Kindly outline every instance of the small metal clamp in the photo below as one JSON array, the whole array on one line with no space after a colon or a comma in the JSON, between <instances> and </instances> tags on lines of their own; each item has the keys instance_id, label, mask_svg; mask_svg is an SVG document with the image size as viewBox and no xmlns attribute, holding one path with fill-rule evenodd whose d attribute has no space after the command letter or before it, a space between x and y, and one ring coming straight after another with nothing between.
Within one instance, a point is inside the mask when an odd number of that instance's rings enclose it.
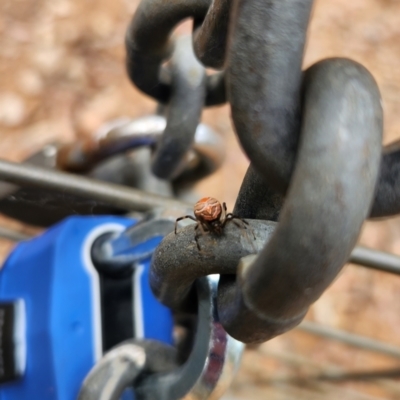
<instances>
[{"instance_id":1,"label":"small metal clamp","mask_svg":"<svg viewBox=\"0 0 400 400\"><path fill-rule=\"evenodd\" d=\"M126 388L133 387L136 400L173 400L184 399L188 400L213 399L219 399L229 386L238 368L244 347L242 343L229 336L219 322L216 305L217 288L219 277L214 275L197 280L198 321L193 348L186 362L182 365L172 368L176 360L173 349L159 343L146 344L145 342L133 341L119 346L109 352L93 368L83 383L78 400L118 400Z\"/></svg>"}]
</instances>

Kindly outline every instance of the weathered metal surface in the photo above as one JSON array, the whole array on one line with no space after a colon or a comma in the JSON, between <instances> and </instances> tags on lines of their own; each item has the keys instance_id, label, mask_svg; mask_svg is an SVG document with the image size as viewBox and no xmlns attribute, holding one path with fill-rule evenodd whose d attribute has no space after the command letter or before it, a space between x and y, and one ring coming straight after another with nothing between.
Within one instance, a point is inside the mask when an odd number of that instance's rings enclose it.
<instances>
[{"instance_id":1,"label":"weathered metal surface","mask_svg":"<svg viewBox=\"0 0 400 400\"><path fill-rule=\"evenodd\" d=\"M173 3L163 0L145 0L140 3L128 29L126 37L127 61L127 70L130 77L137 87L145 93L164 103L170 99L172 91L171 86L171 78L166 70L162 70L161 65L172 56L173 44L170 40L170 36L174 27L187 18L192 18L196 20L202 20L207 12L211 1L207 0L174 1ZM206 104L213 105L226 100L221 95L221 90L224 86L224 75L219 74L210 77L211 82L207 85L212 89L206 97Z\"/></svg>"},{"instance_id":2,"label":"weathered metal surface","mask_svg":"<svg viewBox=\"0 0 400 400\"><path fill-rule=\"evenodd\" d=\"M220 69L224 67L228 37L229 18L231 9L232 0L213 0L203 21L195 23L193 37L194 49L198 58L205 66Z\"/></svg>"},{"instance_id":3,"label":"weathered metal surface","mask_svg":"<svg viewBox=\"0 0 400 400\"><path fill-rule=\"evenodd\" d=\"M180 207L182 202L164 197L119 185L98 181L88 178L57 171L49 170L35 166L21 164L0 160L0 179L9 182L22 186L40 188L82 197L88 199L92 198L105 204L109 204L115 207L135 211L145 211L164 206Z\"/></svg>"},{"instance_id":4,"label":"weathered metal surface","mask_svg":"<svg viewBox=\"0 0 400 400\"><path fill-rule=\"evenodd\" d=\"M166 114L167 124L162 136L157 146L152 165L152 170L155 175L161 178L170 180L178 176L185 166L185 157L193 145L196 129L199 123L205 100L206 90L206 73L205 69L197 60L194 55L190 36L178 38L171 62L171 82L173 89L168 105Z\"/></svg>"},{"instance_id":5,"label":"weathered metal surface","mask_svg":"<svg viewBox=\"0 0 400 400\"><path fill-rule=\"evenodd\" d=\"M199 242L204 251L199 251L196 247L194 226L190 225L179 229L177 234L171 233L163 240L154 253L150 281L152 289L162 302L173 308L178 308L182 306L186 306L185 302L195 280L200 277L218 273L224 275L236 274L237 264L241 258L250 254L254 254L261 250L264 244L268 240L274 229L276 223L265 221L257 221L249 220L249 229L240 228L232 223L228 223L225 227L223 235L209 234L200 236ZM252 232L256 235L256 240L254 240Z\"/></svg>"},{"instance_id":6,"label":"weathered metal surface","mask_svg":"<svg viewBox=\"0 0 400 400\"><path fill-rule=\"evenodd\" d=\"M359 65L348 60L337 59L320 62L305 73L302 133L296 167L285 203L281 211L276 231L257 258L251 261L243 261L235 287L230 277L221 279L220 318L225 327L234 337L247 342L256 342L266 340L291 328L300 322L309 307L331 283L347 260L359 234L363 221L368 215L378 171L382 126L382 117L378 90L372 77ZM174 250L169 248L155 254L151 282L156 294L168 305L177 304L177 297L184 298L187 294L187 288L181 292L175 279L167 296L167 280L156 266L165 265L171 253L176 260L195 259L193 254L186 254L185 245ZM235 268L234 264L230 266L230 271L224 268L225 262L218 260L221 264L209 273L234 274ZM226 247L226 259L233 263L231 250L223 237L218 241ZM203 268L197 267L194 262L191 266L191 274L207 274ZM204 248L214 256L216 244L207 243ZM168 267L167 272L176 278L181 275ZM251 105L247 105L249 114L253 110ZM231 240L239 247L240 240ZM179 271L184 271L187 266L181 266ZM158 287L163 281L163 288Z\"/></svg>"}]
</instances>

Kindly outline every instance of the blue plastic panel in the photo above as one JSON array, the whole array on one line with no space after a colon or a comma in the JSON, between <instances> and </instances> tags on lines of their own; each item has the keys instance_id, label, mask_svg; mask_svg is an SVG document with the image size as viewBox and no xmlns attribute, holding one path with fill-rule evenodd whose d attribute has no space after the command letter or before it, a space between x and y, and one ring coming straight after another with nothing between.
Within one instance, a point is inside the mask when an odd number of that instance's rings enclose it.
<instances>
[{"instance_id":1,"label":"blue plastic panel","mask_svg":"<svg viewBox=\"0 0 400 400\"><path fill-rule=\"evenodd\" d=\"M25 367L22 378L0 386L0 400L75 400L82 381L94 363L102 353L101 311L99 277L91 261L90 251L93 241L102 234L111 231L120 231L136 222L130 219L114 217L70 217L47 231L42 235L29 241L20 243L10 255L0 273L0 302L21 300L25 309L25 322L19 325L25 327L22 337L27 341L19 347L26 350L26 360L20 360ZM135 336L156 339L168 343L172 343L172 317L170 311L159 303L151 293L148 281L150 258L139 265L133 276L134 294ZM22 350L20 357L25 357ZM155 247L154 241L149 245Z\"/></svg>"}]
</instances>

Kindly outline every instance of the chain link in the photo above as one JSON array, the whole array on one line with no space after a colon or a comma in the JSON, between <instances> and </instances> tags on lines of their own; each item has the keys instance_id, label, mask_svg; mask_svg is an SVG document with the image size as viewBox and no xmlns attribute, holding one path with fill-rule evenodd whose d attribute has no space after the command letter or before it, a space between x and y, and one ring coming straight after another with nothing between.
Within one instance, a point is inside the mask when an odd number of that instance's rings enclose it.
<instances>
[{"instance_id":1,"label":"chain link","mask_svg":"<svg viewBox=\"0 0 400 400\"><path fill-rule=\"evenodd\" d=\"M172 91L171 76L167 69L162 68L162 64L169 59L173 52L174 46L174 41L170 39L171 32L177 24L187 18L192 18L196 21L201 21L207 13L210 4L209 0L181 0L170 2L163 0L146 0L141 2L129 26L126 37L127 63L127 71L133 83L142 91L162 103L167 103L170 99ZM219 73L207 77L207 91L205 105L214 105L221 104L226 101L225 90L225 74ZM197 26L197 32L202 28Z\"/></svg>"},{"instance_id":2,"label":"chain link","mask_svg":"<svg viewBox=\"0 0 400 400\"><path fill-rule=\"evenodd\" d=\"M181 307L188 302L194 280L210 273L221 273L219 292L219 314L224 327L234 337L245 342L258 342L266 340L291 328L301 321L311 303L319 297L337 275L348 258L359 234L363 222L367 217L389 215L400 211L398 187L398 148L387 149L383 157L379 178L383 118L379 91L373 78L366 69L354 61L339 58L320 61L305 72L301 71L307 29L313 4L312 0L258 0L169 2L165 0L143 0L129 28L127 37L128 71L133 82L142 90L161 101L168 101L172 89L160 72L160 66L171 54L170 33L183 18L191 17L194 21L194 49L200 61L207 67L224 68L226 90L236 134L251 163L239 193L234 214L257 221L249 221L258 239L251 245L243 237L243 231L234 226L227 226L223 238L203 237L205 252L197 252L193 239L193 227L184 228L177 236L172 234L165 239L154 257L151 278L152 289L164 303L172 307ZM265 237L264 219L275 221L279 224ZM257 257L242 257L258 253Z\"/></svg>"},{"instance_id":3,"label":"chain link","mask_svg":"<svg viewBox=\"0 0 400 400\"><path fill-rule=\"evenodd\" d=\"M183 168L181 165L192 146L197 126L198 126L204 104L206 91L206 73L204 68L197 60L194 55L190 37L185 36L177 39L171 63L171 83L173 88L167 110L167 125L157 147L152 164L152 170L157 177L170 180L176 177Z\"/></svg>"}]
</instances>

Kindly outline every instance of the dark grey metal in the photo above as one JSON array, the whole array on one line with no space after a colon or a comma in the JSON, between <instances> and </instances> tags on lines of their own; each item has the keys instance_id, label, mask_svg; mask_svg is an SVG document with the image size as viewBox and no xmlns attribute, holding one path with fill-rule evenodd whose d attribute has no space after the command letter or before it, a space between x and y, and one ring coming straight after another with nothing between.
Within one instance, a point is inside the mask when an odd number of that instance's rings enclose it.
<instances>
[{"instance_id":1,"label":"dark grey metal","mask_svg":"<svg viewBox=\"0 0 400 400\"><path fill-rule=\"evenodd\" d=\"M323 60L309 69L305 74L302 131L296 166L284 206L281 211L277 228L273 237L254 262L243 267L239 274L238 280L242 286L242 294L235 300L231 297L240 295L234 292L229 296L232 303L242 301L244 306L275 326L278 333L301 321L310 304L316 301L337 275L347 260L359 234L363 222L369 212L378 171L382 132L382 113L378 89L371 75L362 67L348 60ZM235 329L240 329L231 310L226 313L220 311L221 320L228 331L235 337L229 326L236 323Z\"/></svg>"},{"instance_id":2,"label":"dark grey metal","mask_svg":"<svg viewBox=\"0 0 400 400\"><path fill-rule=\"evenodd\" d=\"M220 167L225 157L225 148L221 137L207 125L203 124L199 124L195 131L193 147L186 155L186 168L177 179L195 180L198 176L203 177L209 175ZM140 140L147 141L153 145L158 141L165 130L167 125L166 118L160 115L150 115L126 123L108 132L101 142L109 143L113 148L118 149L119 152L129 150L131 143Z\"/></svg>"},{"instance_id":3,"label":"dark grey metal","mask_svg":"<svg viewBox=\"0 0 400 400\"><path fill-rule=\"evenodd\" d=\"M174 109L179 108L179 116L171 108L171 112L174 116L167 126L166 117L159 115L150 115L133 120L125 119L111 121L99 130L100 134L96 135L90 140L76 141L70 144L62 146L55 146L52 158L52 169L56 166L62 170L77 172L89 171L87 175L103 180L124 184L137 188L141 188L132 183L127 169L137 169L139 147L154 147L159 140L168 148L177 146L184 155L181 164L185 166L179 169L178 179L193 180L206 176L220 167L225 155L225 148L221 137L207 125L199 124L194 128L193 118L186 114L187 108L178 103L170 106ZM186 131L190 131L186 138L186 144L178 142L174 136L182 135ZM187 106L189 99L187 94L184 104ZM130 152L130 157L115 157L124 155ZM160 139L166 129L166 138ZM185 121L189 118L191 119L190 124ZM166 150L159 149L163 154ZM204 87L199 90L204 93ZM190 151L183 151L189 147ZM205 100L198 99L201 103ZM193 134L192 129L196 129ZM194 135L194 140L190 135ZM135 150L135 155L131 154ZM152 179L149 175L147 179Z\"/></svg>"},{"instance_id":4,"label":"dark grey metal","mask_svg":"<svg viewBox=\"0 0 400 400\"><path fill-rule=\"evenodd\" d=\"M313 335L321 336L328 339L338 341L361 349L386 355L400 360L400 348L396 346L363 336L319 324L309 321L303 321L298 327L297 329Z\"/></svg>"},{"instance_id":5,"label":"dark grey metal","mask_svg":"<svg viewBox=\"0 0 400 400\"><path fill-rule=\"evenodd\" d=\"M263 176L254 169L252 165L249 166L243 181L234 208L233 213L244 218L261 219L277 221L285 198L280 193L276 192L271 189Z\"/></svg>"},{"instance_id":6,"label":"dark grey metal","mask_svg":"<svg viewBox=\"0 0 400 400\"><path fill-rule=\"evenodd\" d=\"M139 346L132 343L119 346L106 354L92 369L83 382L82 387L78 396L78 400L119 400L123 392L138 376L144 369L146 357L145 351Z\"/></svg>"},{"instance_id":7,"label":"dark grey metal","mask_svg":"<svg viewBox=\"0 0 400 400\"><path fill-rule=\"evenodd\" d=\"M173 231L176 219L191 212L188 208L181 207L179 208L161 208L148 213L143 219L133 226L121 232L107 235L98 239L93 245L91 252L93 262L96 266L113 273L129 268L133 268L134 264L150 256L154 250L144 252L143 250L133 251L139 245L153 238L165 236ZM182 225L189 224L188 220L183 220Z\"/></svg>"},{"instance_id":8,"label":"dark grey metal","mask_svg":"<svg viewBox=\"0 0 400 400\"><path fill-rule=\"evenodd\" d=\"M197 60L194 55L192 47L191 37L184 36L177 39L173 56L171 62L171 78L172 90L167 109L167 124L164 132L157 146L152 166L153 173L160 178L170 180L178 176L185 166L185 156L193 145L195 133L200 120L205 99L206 83L206 73L204 68Z\"/></svg>"},{"instance_id":9,"label":"dark grey metal","mask_svg":"<svg viewBox=\"0 0 400 400\"><path fill-rule=\"evenodd\" d=\"M0 238L16 242L27 240L28 240L32 237L31 236L22 232L18 231L17 230L8 228L3 226L4 227L0 227Z\"/></svg>"},{"instance_id":10,"label":"dark grey metal","mask_svg":"<svg viewBox=\"0 0 400 400\"><path fill-rule=\"evenodd\" d=\"M140 4L128 28L126 37L127 63L127 71L133 83L142 91L163 103L168 102L172 93L171 76L161 66L171 55L173 51L173 44L170 40L171 32L178 23L187 18L192 18L196 21L203 20L209 8L210 0L180 0L172 2L165 0L143 0ZM206 96L206 105L215 105L219 101L226 99L220 96L221 91L219 87L223 88L225 84L223 74L211 78L213 82L209 86L214 90ZM218 100L212 93L217 94Z\"/></svg>"},{"instance_id":11,"label":"dark grey metal","mask_svg":"<svg viewBox=\"0 0 400 400\"><path fill-rule=\"evenodd\" d=\"M184 203L179 201L119 185L97 181L96 180L74 175L67 173L55 171L31 165L26 165L0 160L0 180L19 185L52 190L59 193L72 195L111 205L117 208L136 211L147 211L154 208L167 206L176 207L181 207Z\"/></svg>"},{"instance_id":12,"label":"dark grey metal","mask_svg":"<svg viewBox=\"0 0 400 400\"><path fill-rule=\"evenodd\" d=\"M211 173L220 167L225 155L225 148L221 137L208 126L203 124L197 126L193 147L185 156L185 168L171 186L170 182L157 178L151 171L151 149L148 145L155 144L165 130L166 120L164 116L150 115L134 120L125 119L118 121L111 121L99 130L95 136L96 145L85 149L81 152L79 143L75 143L69 150L74 154L68 155L68 149L64 148L61 166L67 169L82 170L92 167L86 176L103 181L132 187L150 193L166 196L167 203L175 191ZM75 190L62 187L62 191L55 191L51 188L40 189L45 182L40 182L39 186L31 181L28 187L22 187L4 182L0 182L0 212L29 224L41 226L49 226L72 214L88 215L99 214L125 214L127 209L114 207L104 204L104 200L92 193L84 198L77 196ZM58 144L50 144L23 162L51 169L56 168L56 160L62 147ZM94 161L100 164L94 165ZM106 160L101 158L110 157ZM129 154L124 154L129 150Z\"/></svg>"},{"instance_id":13,"label":"dark grey metal","mask_svg":"<svg viewBox=\"0 0 400 400\"><path fill-rule=\"evenodd\" d=\"M378 384L377 380L386 379L394 379L400 377L400 368L393 367L393 368L369 370L356 370L336 371L332 371L327 368L327 371L322 370L322 372L318 373L304 375L296 373L288 376L270 376L264 379L264 384L267 385L291 384L300 385L309 384L313 381L347 382L348 381L361 381L369 383Z\"/></svg>"},{"instance_id":14,"label":"dark grey metal","mask_svg":"<svg viewBox=\"0 0 400 400\"><path fill-rule=\"evenodd\" d=\"M352 252L350 257L349 262L373 269L395 274L400 276L400 257L396 255L372 249L367 248L362 246L356 246Z\"/></svg>"},{"instance_id":15,"label":"dark grey metal","mask_svg":"<svg viewBox=\"0 0 400 400\"><path fill-rule=\"evenodd\" d=\"M213 0L203 21L195 23L195 27L193 35L194 39L194 49L197 56L205 66L218 69L223 68L225 62L228 30L229 22L229 18L232 0Z\"/></svg>"},{"instance_id":16,"label":"dark grey metal","mask_svg":"<svg viewBox=\"0 0 400 400\"><path fill-rule=\"evenodd\" d=\"M218 277L214 275L199 279L196 283L198 302L198 320L194 345L187 361L180 367L166 374L152 374L140 381L135 387L135 395L138 400L176 400L180 399L191 400L202 400L210 398L220 398L229 386L238 368L244 348L243 344L230 337L225 331L219 321L216 304Z\"/></svg>"},{"instance_id":17,"label":"dark grey metal","mask_svg":"<svg viewBox=\"0 0 400 400\"><path fill-rule=\"evenodd\" d=\"M119 400L124 390L132 385L133 383L141 373L152 372L167 372L177 367L177 355L175 349L160 342L149 340L130 340L120 344L103 356L95 365L88 374L83 383L80 392L78 396L78 400Z\"/></svg>"},{"instance_id":18,"label":"dark grey metal","mask_svg":"<svg viewBox=\"0 0 400 400\"><path fill-rule=\"evenodd\" d=\"M98 138L98 143L100 147L104 147L103 154L107 154L114 155L125 152L140 145L153 146L159 141L167 126L166 117L159 115L150 115L138 119L125 121L107 132ZM192 182L202 177L209 175L220 167L225 157L225 148L221 137L207 125L203 124L198 124L194 136L194 141L190 150L185 154L184 161L185 167L178 175L176 184L179 185L183 181L188 182ZM116 173L114 168L108 163L103 166L104 161L102 165L98 165L95 169L91 171L90 175L103 180L113 181L121 180L115 183L123 183L129 186L140 188L137 184L130 179L130 175L135 174L134 170L126 174L120 173ZM126 169L132 170L138 168L137 155L131 157L125 157L124 160L117 160L113 161L127 164L122 167L122 173ZM99 156L87 154L82 157L83 160L97 159ZM148 179L156 180L156 178L148 176ZM158 185L161 181L157 179ZM68 165L64 164L68 170Z\"/></svg>"},{"instance_id":19,"label":"dark grey metal","mask_svg":"<svg viewBox=\"0 0 400 400\"><path fill-rule=\"evenodd\" d=\"M118 346L105 355L92 369L82 385L78 400L118 400L124 389L133 386L136 399L141 400L201 400L209 398L219 398L230 384L237 370L245 345L228 336L219 322L216 307L216 298L218 277L214 276L200 279L196 284L198 299L198 320L194 344L189 357L183 365L178 366L178 356L174 349L159 342L130 340ZM141 373L147 373L140 380L136 380Z\"/></svg>"},{"instance_id":20,"label":"dark grey metal","mask_svg":"<svg viewBox=\"0 0 400 400\"><path fill-rule=\"evenodd\" d=\"M249 229L236 228L235 250L225 241L235 226L230 224L221 238L209 235L200 239L210 243L199 253L198 268L182 273L182 259L196 259L184 245L175 249L170 246L156 253L151 278L152 287L162 300L173 307L183 306L192 294L191 287L195 279L213 272L222 273L219 295L219 314L223 325L234 337L247 342L264 341L293 327L301 321L311 303L317 299L336 276L348 258L371 205L378 171L382 128L382 114L378 90L372 77L362 66L349 60L335 59L320 62L302 74L301 65L307 27L312 5L312 0L237 0L232 14L231 45L229 50L227 83L232 104L232 115L239 138L252 163L235 208L240 216L279 219L279 224L263 250L253 239L247 246L238 246L241 237L250 240L252 228L259 228L260 221L250 224ZM174 85L161 66L170 56L173 47L169 43L170 32L182 18L194 17L197 39L202 37L201 28L214 29L218 24L211 21L223 8L218 11L218 3L209 9L209 3L176 2L170 3L160 0L147 0L141 3L127 34L128 68L132 78L142 90L162 101L170 100ZM202 26L205 10L210 11ZM218 249L220 244L225 246L225 253ZM204 267L205 259L210 264ZM286 203L282 205L286 193Z\"/></svg>"},{"instance_id":21,"label":"dark grey metal","mask_svg":"<svg viewBox=\"0 0 400 400\"><path fill-rule=\"evenodd\" d=\"M34 185L27 187L19 187L16 185L4 182L0 182L0 212L10 217L31 225L44 226L49 226L59 221L72 214L121 214L125 210L101 204L93 199L89 198L84 199L72 194L66 194L64 190L57 192L39 188ZM55 144L49 144L27 159L24 164L42 167L46 169L51 169L55 168L55 160L58 146Z\"/></svg>"},{"instance_id":22,"label":"dark grey metal","mask_svg":"<svg viewBox=\"0 0 400 400\"><path fill-rule=\"evenodd\" d=\"M152 148L146 146L132 151L127 154L115 157L99 165L87 175L99 180L122 184L132 188L141 190L147 193L152 193L172 199L174 191L171 182L160 178L154 175L151 168L152 160ZM116 182L117 178L122 180L120 182Z\"/></svg>"},{"instance_id":23,"label":"dark grey metal","mask_svg":"<svg viewBox=\"0 0 400 400\"><path fill-rule=\"evenodd\" d=\"M200 236L198 240L202 250L198 250L195 239L194 224L178 228L176 236L174 232L165 237L161 244L157 247L153 256L150 274L150 284L155 295L165 304L173 309L186 308L187 299L192 295L191 290L196 279L212 274L232 275L236 274L237 266L241 258L251 254L258 253L271 236L276 224L274 222L264 221L247 220L249 224L249 229L240 228L231 222L226 225L222 236L210 234ZM254 241L253 232L256 237Z\"/></svg>"},{"instance_id":24,"label":"dark grey metal","mask_svg":"<svg viewBox=\"0 0 400 400\"><path fill-rule=\"evenodd\" d=\"M396 141L390 145L386 146L384 150L381 162L380 174L375 193L375 197L370 216L373 217L381 217L393 215L400 213L400 141Z\"/></svg>"},{"instance_id":25,"label":"dark grey metal","mask_svg":"<svg viewBox=\"0 0 400 400\"><path fill-rule=\"evenodd\" d=\"M227 60L228 74L228 91L232 112L232 118L241 143L256 170L265 177L271 189L282 193L286 192L294 166L300 131L301 95L302 72L301 70L306 33L313 1L309 0L237 0L234 6L231 23L230 46Z\"/></svg>"},{"instance_id":26,"label":"dark grey metal","mask_svg":"<svg viewBox=\"0 0 400 400\"><path fill-rule=\"evenodd\" d=\"M231 335L244 342L257 342L264 341L293 327L301 321L307 311L309 305L317 299L334 279L348 259L370 207L378 171L382 128L382 117L378 91L372 77L364 68L348 60L335 59L321 62L309 69L305 75L302 133L297 162L285 204L281 211L277 228L273 236L257 258L242 260L242 265L239 269L236 286L232 277L222 277L220 285L219 310L220 320ZM175 240L180 243L175 249L168 236L165 241L169 246L159 246L163 251L154 253L151 284L156 294L169 305L176 305L187 296L186 267L172 271L171 260L182 260L186 257L196 263L196 255L189 252L178 236ZM211 273L234 274L234 256L240 254L239 238L230 238L236 249L232 249L227 241L231 227L223 237L201 246L209 253L210 269L193 266L191 276ZM171 289L167 291L167 273L176 277ZM224 261L216 255L220 244L226 248ZM193 247L193 232L189 233L186 227L185 232ZM220 267L214 270L211 265L217 258ZM178 278L185 283L182 292L177 282ZM203 259L204 255L199 252L197 257ZM239 237L243 232L238 230Z\"/></svg>"},{"instance_id":27,"label":"dark grey metal","mask_svg":"<svg viewBox=\"0 0 400 400\"><path fill-rule=\"evenodd\" d=\"M235 5L232 15L231 40L231 48L228 56L229 82L228 92L232 107L232 117L243 147L252 160L252 168L256 169L264 178L270 189L283 194L287 191L297 152L300 124L301 70L303 50L312 0L252 1L238 0ZM400 212L400 141L384 149L372 208L369 217L391 216ZM242 196L252 199L246 192L257 193L262 186L252 187L248 179L243 185L238 201L244 206L245 202ZM247 203L246 208L254 208L254 204Z\"/></svg>"},{"instance_id":28,"label":"dark grey metal","mask_svg":"<svg viewBox=\"0 0 400 400\"><path fill-rule=\"evenodd\" d=\"M309 376L300 379L309 381L311 380L328 381L342 382L347 381L368 381L382 379L395 379L400 377L400 368L385 368L387 369L382 369L359 371L354 371L332 372L323 372L314 376Z\"/></svg>"}]
</instances>

